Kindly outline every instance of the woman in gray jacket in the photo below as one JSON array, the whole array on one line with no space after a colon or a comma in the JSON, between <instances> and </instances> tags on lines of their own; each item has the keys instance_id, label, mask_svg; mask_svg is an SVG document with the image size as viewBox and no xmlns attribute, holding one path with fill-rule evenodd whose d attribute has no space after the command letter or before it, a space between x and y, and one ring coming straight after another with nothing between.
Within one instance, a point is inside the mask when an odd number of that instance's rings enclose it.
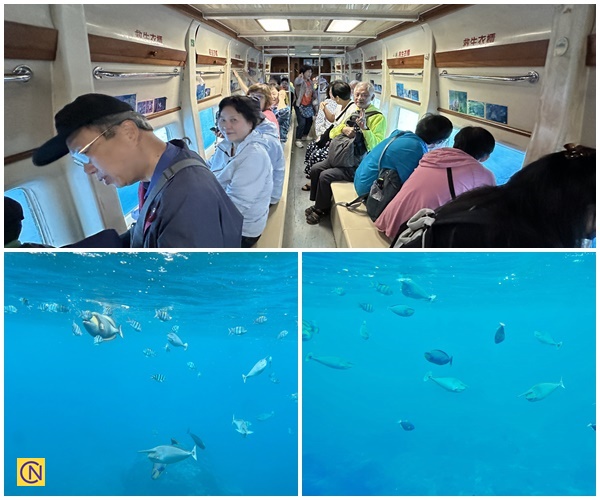
<instances>
[{"instance_id":1,"label":"woman in gray jacket","mask_svg":"<svg viewBox=\"0 0 600 500\"><path fill-rule=\"evenodd\" d=\"M311 128L315 112L312 101L318 98L317 92L313 85L311 78L312 76L312 68L309 66L302 66L300 69L300 75L295 79L294 83L296 95L295 107L298 125L296 129L296 146L303 149L303 143L300 141L306 139Z\"/></svg>"}]
</instances>

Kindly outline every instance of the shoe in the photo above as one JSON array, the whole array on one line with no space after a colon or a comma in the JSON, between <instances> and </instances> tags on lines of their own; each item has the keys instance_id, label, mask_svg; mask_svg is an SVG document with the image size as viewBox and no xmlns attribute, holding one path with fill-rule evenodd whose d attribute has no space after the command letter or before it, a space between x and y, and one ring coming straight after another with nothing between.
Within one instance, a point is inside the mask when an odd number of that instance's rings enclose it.
<instances>
[{"instance_id":1,"label":"shoe","mask_svg":"<svg viewBox=\"0 0 600 500\"><path fill-rule=\"evenodd\" d=\"M303 141L307 141L308 139L308 137L307 136L303 136L301 140Z\"/></svg>"},{"instance_id":2,"label":"shoe","mask_svg":"<svg viewBox=\"0 0 600 500\"><path fill-rule=\"evenodd\" d=\"M311 185L312 184L308 183L303 186L302 186L301 190L304 191L310 191L311 187Z\"/></svg>"},{"instance_id":3,"label":"shoe","mask_svg":"<svg viewBox=\"0 0 600 500\"><path fill-rule=\"evenodd\" d=\"M297 140L296 139L295 144L298 148L302 148L304 147L303 143L299 140Z\"/></svg>"},{"instance_id":4,"label":"shoe","mask_svg":"<svg viewBox=\"0 0 600 500\"><path fill-rule=\"evenodd\" d=\"M324 211L314 208L314 209L310 214L306 216L306 222L310 225L314 225L319 224L322 219L327 215Z\"/></svg>"},{"instance_id":5,"label":"shoe","mask_svg":"<svg viewBox=\"0 0 600 500\"><path fill-rule=\"evenodd\" d=\"M316 211L316 207L315 206L311 206L305 210L305 216L307 216L307 217L311 214L312 214L315 209Z\"/></svg>"}]
</instances>

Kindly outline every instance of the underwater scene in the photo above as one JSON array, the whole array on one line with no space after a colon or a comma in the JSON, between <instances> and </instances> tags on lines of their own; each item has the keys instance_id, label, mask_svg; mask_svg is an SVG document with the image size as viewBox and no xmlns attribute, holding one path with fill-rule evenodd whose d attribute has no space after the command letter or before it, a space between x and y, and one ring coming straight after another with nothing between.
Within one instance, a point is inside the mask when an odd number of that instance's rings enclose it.
<instances>
[{"instance_id":1,"label":"underwater scene","mask_svg":"<svg viewBox=\"0 0 600 500\"><path fill-rule=\"evenodd\" d=\"M596 495L596 456L596 274L594 253L304 253L302 267L302 495Z\"/></svg>"},{"instance_id":2,"label":"underwater scene","mask_svg":"<svg viewBox=\"0 0 600 500\"><path fill-rule=\"evenodd\" d=\"M296 253L59 253L4 253L4 303L4 451L5 495L171 495L298 495L298 257ZM18 487L17 480L35 484L43 478L44 487ZM19 461L42 458L44 463Z\"/></svg>"}]
</instances>

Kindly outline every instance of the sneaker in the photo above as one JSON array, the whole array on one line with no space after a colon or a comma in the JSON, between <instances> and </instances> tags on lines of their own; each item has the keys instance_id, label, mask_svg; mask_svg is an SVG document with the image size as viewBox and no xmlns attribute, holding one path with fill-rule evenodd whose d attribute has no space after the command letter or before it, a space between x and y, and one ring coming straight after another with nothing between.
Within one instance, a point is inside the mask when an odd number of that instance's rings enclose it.
<instances>
[{"instance_id":1,"label":"sneaker","mask_svg":"<svg viewBox=\"0 0 600 500\"><path fill-rule=\"evenodd\" d=\"M303 136L301 140L303 141L307 141L308 140L308 136Z\"/></svg>"},{"instance_id":2,"label":"sneaker","mask_svg":"<svg viewBox=\"0 0 600 500\"><path fill-rule=\"evenodd\" d=\"M303 143L299 140L297 140L296 139L295 144L298 148L302 148L304 147Z\"/></svg>"}]
</instances>

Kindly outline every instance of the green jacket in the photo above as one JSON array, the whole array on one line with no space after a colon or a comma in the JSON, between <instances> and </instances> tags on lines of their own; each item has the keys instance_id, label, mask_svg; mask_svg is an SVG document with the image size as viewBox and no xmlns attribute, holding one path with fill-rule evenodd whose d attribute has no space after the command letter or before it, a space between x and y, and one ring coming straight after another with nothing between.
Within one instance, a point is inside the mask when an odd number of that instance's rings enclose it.
<instances>
[{"instance_id":1,"label":"green jacket","mask_svg":"<svg viewBox=\"0 0 600 500\"><path fill-rule=\"evenodd\" d=\"M382 114L376 114L371 116L367 120L367 129L362 131L367 149L369 152L386 137L387 125L385 116ZM347 126L344 121L330 131L330 138L333 138L342 133L342 129ZM379 111L372 103L364 112Z\"/></svg>"}]
</instances>

